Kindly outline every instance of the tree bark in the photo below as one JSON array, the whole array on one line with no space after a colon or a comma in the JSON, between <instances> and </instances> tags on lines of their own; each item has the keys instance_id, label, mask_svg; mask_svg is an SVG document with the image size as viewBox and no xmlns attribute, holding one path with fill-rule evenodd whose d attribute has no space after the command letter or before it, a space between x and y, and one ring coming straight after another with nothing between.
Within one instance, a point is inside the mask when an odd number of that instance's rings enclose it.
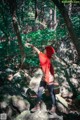
<instances>
[{"instance_id":1,"label":"tree bark","mask_svg":"<svg viewBox=\"0 0 80 120\"><path fill-rule=\"evenodd\" d=\"M57 0L52 0L52 1L57 7L61 13L63 17L65 22L70 35L72 41L77 51L78 55L79 59L80 57L80 48L78 39L76 35L75 34L72 23L70 19L67 11L63 4L59 1Z\"/></svg>"},{"instance_id":2,"label":"tree bark","mask_svg":"<svg viewBox=\"0 0 80 120\"><path fill-rule=\"evenodd\" d=\"M54 14L54 39L56 42L56 36L57 38L56 34L56 30L58 23L57 24L56 12L56 7L55 5Z\"/></svg>"},{"instance_id":3,"label":"tree bark","mask_svg":"<svg viewBox=\"0 0 80 120\"><path fill-rule=\"evenodd\" d=\"M44 1L41 2L41 7L40 18L41 22L44 22Z\"/></svg>"},{"instance_id":4,"label":"tree bark","mask_svg":"<svg viewBox=\"0 0 80 120\"><path fill-rule=\"evenodd\" d=\"M11 16L12 14L12 19L14 30L16 34L18 41L19 48L20 48L21 59L20 63L21 61L21 66L19 67L22 67L25 59L26 54L25 56L25 54L24 49L21 38L20 33L18 26L16 13L17 5L15 0L10 0L8 1L10 9Z\"/></svg>"},{"instance_id":5,"label":"tree bark","mask_svg":"<svg viewBox=\"0 0 80 120\"><path fill-rule=\"evenodd\" d=\"M37 4L37 0L35 0L35 21L38 17L38 11Z\"/></svg>"},{"instance_id":6,"label":"tree bark","mask_svg":"<svg viewBox=\"0 0 80 120\"><path fill-rule=\"evenodd\" d=\"M50 10L50 27L52 30L52 21L53 15L52 17L53 12L51 8Z\"/></svg>"},{"instance_id":7,"label":"tree bark","mask_svg":"<svg viewBox=\"0 0 80 120\"><path fill-rule=\"evenodd\" d=\"M57 26L58 22L57 24L56 12L56 7L55 5L54 14L54 30L56 31Z\"/></svg>"},{"instance_id":8,"label":"tree bark","mask_svg":"<svg viewBox=\"0 0 80 120\"><path fill-rule=\"evenodd\" d=\"M72 7L72 2L71 4L70 2L69 7L68 13L69 17L71 17L71 13Z\"/></svg>"},{"instance_id":9,"label":"tree bark","mask_svg":"<svg viewBox=\"0 0 80 120\"><path fill-rule=\"evenodd\" d=\"M17 37L20 50L21 56L21 66L22 66L25 58L25 54L24 49L21 38L18 26L16 15L13 15L13 26Z\"/></svg>"}]
</instances>

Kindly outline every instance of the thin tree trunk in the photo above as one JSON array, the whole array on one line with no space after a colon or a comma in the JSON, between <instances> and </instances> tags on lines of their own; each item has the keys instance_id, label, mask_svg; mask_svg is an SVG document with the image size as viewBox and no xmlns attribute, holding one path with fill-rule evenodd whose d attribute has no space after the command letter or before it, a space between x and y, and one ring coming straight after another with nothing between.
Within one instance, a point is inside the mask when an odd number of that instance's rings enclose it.
<instances>
[{"instance_id":1,"label":"thin tree trunk","mask_svg":"<svg viewBox=\"0 0 80 120\"><path fill-rule=\"evenodd\" d=\"M70 2L69 7L68 13L69 17L71 17L71 13L72 7L72 2L71 4Z\"/></svg>"},{"instance_id":2,"label":"thin tree trunk","mask_svg":"<svg viewBox=\"0 0 80 120\"><path fill-rule=\"evenodd\" d=\"M58 22L57 24L56 12L56 7L55 5L54 14L54 39L56 42L56 30L57 26Z\"/></svg>"},{"instance_id":3,"label":"thin tree trunk","mask_svg":"<svg viewBox=\"0 0 80 120\"><path fill-rule=\"evenodd\" d=\"M54 14L54 30L56 31L57 26L58 22L57 24L56 12L56 7L55 5Z\"/></svg>"},{"instance_id":4,"label":"thin tree trunk","mask_svg":"<svg viewBox=\"0 0 80 120\"><path fill-rule=\"evenodd\" d=\"M50 27L52 30L52 19L53 17L52 16L53 12L51 8L50 10Z\"/></svg>"},{"instance_id":5,"label":"thin tree trunk","mask_svg":"<svg viewBox=\"0 0 80 120\"><path fill-rule=\"evenodd\" d=\"M73 42L78 54L79 59L80 57L80 48L78 39L75 34L72 23L69 17L68 12L67 12L65 7L64 6L60 1L56 0L52 0L52 1L57 7L61 13L63 17L66 24L68 30L71 37L72 42Z\"/></svg>"},{"instance_id":6,"label":"thin tree trunk","mask_svg":"<svg viewBox=\"0 0 80 120\"><path fill-rule=\"evenodd\" d=\"M54 21L53 25L54 33L54 41L52 41L51 45L56 44L57 41L55 40L57 39L56 30L58 24L57 17L56 13L57 15L56 10L56 6L55 4L54 11Z\"/></svg>"},{"instance_id":7,"label":"thin tree trunk","mask_svg":"<svg viewBox=\"0 0 80 120\"><path fill-rule=\"evenodd\" d=\"M41 22L44 22L44 1L42 1L41 6L40 18Z\"/></svg>"},{"instance_id":8,"label":"thin tree trunk","mask_svg":"<svg viewBox=\"0 0 80 120\"><path fill-rule=\"evenodd\" d=\"M14 14L12 20L13 18L13 26L17 37L20 50L21 56L21 66L22 66L25 58L25 54L24 49L21 38L18 26L17 19L15 13Z\"/></svg>"},{"instance_id":9,"label":"thin tree trunk","mask_svg":"<svg viewBox=\"0 0 80 120\"><path fill-rule=\"evenodd\" d=\"M38 17L38 11L37 4L37 0L35 0L35 21Z\"/></svg>"}]
</instances>

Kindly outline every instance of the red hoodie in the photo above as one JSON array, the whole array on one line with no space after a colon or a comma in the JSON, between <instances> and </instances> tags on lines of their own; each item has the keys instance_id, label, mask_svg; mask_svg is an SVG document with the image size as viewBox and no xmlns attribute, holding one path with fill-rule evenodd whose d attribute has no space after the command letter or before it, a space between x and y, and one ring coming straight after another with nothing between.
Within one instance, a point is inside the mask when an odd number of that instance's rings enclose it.
<instances>
[{"instance_id":1,"label":"red hoodie","mask_svg":"<svg viewBox=\"0 0 80 120\"><path fill-rule=\"evenodd\" d=\"M53 82L54 70L53 68L50 60L52 56L55 52L54 48L50 46L48 46L44 49L46 49L46 54L45 54L41 52L40 51L39 58L41 67L44 74L45 79L44 79L48 85L49 84L52 82Z\"/></svg>"}]
</instances>

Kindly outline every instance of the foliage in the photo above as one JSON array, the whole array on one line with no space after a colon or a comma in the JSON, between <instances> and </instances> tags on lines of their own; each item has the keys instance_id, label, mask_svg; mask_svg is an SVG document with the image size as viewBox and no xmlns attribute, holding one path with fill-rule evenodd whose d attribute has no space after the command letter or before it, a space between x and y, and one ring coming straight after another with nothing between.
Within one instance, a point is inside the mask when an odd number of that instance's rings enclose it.
<instances>
[{"instance_id":1,"label":"foliage","mask_svg":"<svg viewBox=\"0 0 80 120\"><path fill-rule=\"evenodd\" d=\"M36 20L35 17L35 2L32 0L20 0L22 1L16 0L16 12L17 22L21 38L22 38L23 45L27 42L29 42L33 44L37 47L42 51L43 51L46 45L53 45L56 50L57 50L57 54L65 60L66 60L69 65L72 62L76 62L77 60L77 55L75 50L71 42L70 43L70 38L68 32L68 31L64 22L64 20L61 14L57 8L56 10L56 14L57 24L58 24L55 30L54 29L54 9L55 5L50 1L49 0L43 1L42 0L38 1L37 5L38 15ZM17 39L13 26L12 16L10 11L11 11L9 4L9 1L1 0L0 7L0 30L0 65L1 75L7 67L8 68L14 69L14 71L17 71L20 67L20 61L21 57L18 40ZM38 67L39 67L39 62L38 57L34 51L32 51L32 49L24 47L26 55L25 66L25 68ZM72 6L71 17L71 19L75 32L79 39L80 39L80 33L79 35L80 29L79 31L80 26L79 21L79 5L77 4ZM52 10L52 21L50 21L50 15L51 17L50 10ZM65 5L65 6L68 12L69 9L69 5ZM50 22L52 22L53 26L51 29L50 25ZM55 66L60 65L57 63L55 63ZM10 1L13 3L14 0ZM79 44L78 47L80 44L80 42Z\"/></svg>"}]
</instances>

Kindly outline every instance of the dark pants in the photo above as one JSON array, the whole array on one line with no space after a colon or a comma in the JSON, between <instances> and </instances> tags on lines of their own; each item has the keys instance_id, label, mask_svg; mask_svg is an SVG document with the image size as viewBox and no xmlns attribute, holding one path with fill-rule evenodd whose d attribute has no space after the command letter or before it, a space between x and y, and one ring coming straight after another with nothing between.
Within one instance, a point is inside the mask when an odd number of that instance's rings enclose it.
<instances>
[{"instance_id":1,"label":"dark pants","mask_svg":"<svg viewBox=\"0 0 80 120\"><path fill-rule=\"evenodd\" d=\"M42 98L43 90L43 89L47 87L48 90L51 96L52 102L52 106L55 106L56 104L56 100L54 90L54 85L53 84L49 85L47 85L45 81L41 81L40 84L38 91L38 102L40 102Z\"/></svg>"}]
</instances>

